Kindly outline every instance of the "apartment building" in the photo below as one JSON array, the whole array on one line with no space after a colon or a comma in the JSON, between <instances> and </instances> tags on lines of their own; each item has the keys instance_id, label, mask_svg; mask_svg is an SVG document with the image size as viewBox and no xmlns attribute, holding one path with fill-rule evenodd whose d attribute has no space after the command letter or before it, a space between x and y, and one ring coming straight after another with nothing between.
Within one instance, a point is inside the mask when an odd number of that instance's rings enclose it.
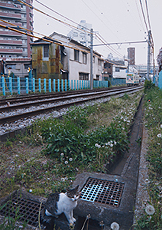
<instances>
[{"instance_id":1,"label":"apartment building","mask_svg":"<svg viewBox=\"0 0 162 230\"><path fill-rule=\"evenodd\" d=\"M24 77L27 73L28 68L31 64L31 56L32 52L29 44L33 41L33 38L24 34L17 32L17 30L21 32L27 32L32 34L33 28L33 10L29 7L22 3L16 0L0 0L0 59L4 61L5 65L4 70L5 68L5 74L8 74L12 72L17 75L19 74L20 77ZM33 4L33 0L26 0L26 4ZM15 30L8 29L8 27L9 27Z\"/></svg>"},{"instance_id":2,"label":"apartment building","mask_svg":"<svg viewBox=\"0 0 162 230\"><path fill-rule=\"evenodd\" d=\"M72 29L68 34L67 36L72 39L80 43L85 46L89 47L91 43L91 36L90 31L92 27L92 24L87 23L85 20L81 20L76 29Z\"/></svg>"}]
</instances>

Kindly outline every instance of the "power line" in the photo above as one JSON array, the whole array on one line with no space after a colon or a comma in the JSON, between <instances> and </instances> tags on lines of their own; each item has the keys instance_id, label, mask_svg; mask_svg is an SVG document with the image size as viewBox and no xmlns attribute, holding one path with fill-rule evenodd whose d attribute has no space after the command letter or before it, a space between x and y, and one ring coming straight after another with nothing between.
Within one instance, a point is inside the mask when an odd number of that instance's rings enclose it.
<instances>
[{"instance_id":1,"label":"power line","mask_svg":"<svg viewBox=\"0 0 162 230\"><path fill-rule=\"evenodd\" d=\"M102 38L102 36L99 34L99 36L98 35L95 36L103 43L107 46L107 48L111 50L112 52L116 53L118 55L123 57L123 55L118 52L113 47L110 47L110 46L106 45L107 42ZM100 36L100 37L99 37Z\"/></svg>"},{"instance_id":2,"label":"power line","mask_svg":"<svg viewBox=\"0 0 162 230\"><path fill-rule=\"evenodd\" d=\"M113 32L114 31L110 29L107 25L108 24L105 24L103 20L99 17L97 16L99 15L96 15L94 11L92 11L92 9L82 0L87 7L95 14L99 19L111 32L119 39L119 37ZM96 4L91 0L90 0L92 3L97 9L98 11L99 9L97 5L96 7ZM105 19L109 21L107 18ZM105 16L103 13L104 17L105 17Z\"/></svg>"},{"instance_id":3,"label":"power line","mask_svg":"<svg viewBox=\"0 0 162 230\"><path fill-rule=\"evenodd\" d=\"M143 1L139 0L140 2L142 13L144 21L146 26L147 31L148 33L148 26L147 25L145 16L142 4L142 2Z\"/></svg>"},{"instance_id":4,"label":"power line","mask_svg":"<svg viewBox=\"0 0 162 230\"><path fill-rule=\"evenodd\" d=\"M48 9L62 17L66 19L67 20L68 20L73 23L77 25L78 27L78 23L76 23L76 22L61 14L49 7L37 0L35 0L35 1L43 6ZM88 27L82 26L82 28L84 28L89 31L90 34L90 29L86 28ZM80 29L78 28L77 28L78 30ZM82 30L82 29L81 28L81 30Z\"/></svg>"},{"instance_id":5,"label":"power line","mask_svg":"<svg viewBox=\"0 0 162 230\"><path fill-rule=\"evenodd\" d=\"M139 16L141 23L144 33L145 33L145 31L141 17L141 15L139 11L138 5L137 4L137 0L135 0L136 5Z\"/></svg>"},{"instance_id":6,"label":"power line","mask_svg":"<svg viewBox=\"0 0 162 230\"><path fill-rule=\"evenodd\" d=\"M78 28L74 26L69 24L70 23L63 22L63 21L52 16L40 10L35 7L34 7L30 4L29 4L24 1L18 0L19 2L31 8L32 9L33 9L39 12L40 13L41 13L59 22L65 24L65 25L76 29L79 30L86 31L80 28Z\"/></svg>"},{"instance_id":7,"label":"power line","mask_svg":"<svg viewBox=\"0 0 162 230\"><path fill-rule=\"evenodd\" d=\"M144 40L142 41L134 41L124 42L120 42L116 43L118 42L110 43L104 44L106 43L102 44L97 44L92 46L96 46L107 45L114 45L121 44L125 44L138 43L143 43L148 42Z\"/></svg>"},{"instance_id":8,"label":"power line","mask_svg":"<svg viewBox=\"0 0 162 230\"><path fill-rule=\"evenodd\" d=\"M147 16L150 30L151 30L151 26L150 22L148 9L147 0L145 0L146 8L147 12Z\"/></svg>"}]
</instances>

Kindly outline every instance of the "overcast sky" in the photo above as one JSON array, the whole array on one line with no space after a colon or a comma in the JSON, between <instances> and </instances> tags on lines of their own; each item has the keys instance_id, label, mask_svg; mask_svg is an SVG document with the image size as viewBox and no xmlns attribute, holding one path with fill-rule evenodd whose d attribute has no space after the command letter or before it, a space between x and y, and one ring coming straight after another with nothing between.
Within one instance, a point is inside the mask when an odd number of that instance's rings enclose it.
<instances>
[{"instance_id":1,"label":"overcast sky","mask_svg":"<svg viewBox=\"0 0 162 230\"><path fill-rule=\"evenodd\" d=\"M34 10L34 31L42 34L48 36L54 32L60 33L66 36L72 28L64 23L67 23L74 26L77 25L68 20L69 19L78 24L82 20L86 20L87 23L91 24L94 31L99 35L108 43L116 42L116 43L136 41L145 41L148 37L147 31L141 9L140 0L66 0L57 1L55 0L37 0L53 10L51 11L34 0L34 7L50 15L58 20L55 20ZM107 58L108 54L112 53L114 57L122 58L124 55L127 56L127 47L135 47L136 64L147 64L147 43L131 44L132 43L124 45L111 45L110 48L103 46L94 47L94 50L98 51L105 58ZM159 50L162 46L161 30L162 16L162 0L147 0L148 6L149 16L155 49L155 64ZM149 29L145 0L141 0L143 7L147 25ZM102 43L98 39L94 38L94 44ZM58 13L66 17L64 18L57 14Z\"/></svg>"}]
</instances>

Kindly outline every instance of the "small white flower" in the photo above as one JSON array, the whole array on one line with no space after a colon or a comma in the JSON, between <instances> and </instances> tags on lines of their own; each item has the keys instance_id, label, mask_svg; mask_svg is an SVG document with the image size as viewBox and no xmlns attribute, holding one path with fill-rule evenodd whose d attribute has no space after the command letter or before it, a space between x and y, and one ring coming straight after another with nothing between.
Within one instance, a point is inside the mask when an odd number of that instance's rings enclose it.
<instances>
[{"instance_id":1,"label":"small white flower","mask_svg":"<svg viewBox=\"0 0 162 230\"><path fill-rule=\"evenodd\" d=\"M29 189L30 194L32 191L32 189Z\"/></svg>"},{"instance_id":2,"label":"small white flower","mask_svg":"<svg viewBox=\"0 0 162 230\"><path fill-rule=\"evenodd\" d=\"M95 146L95 147L100 148L101 146L100 145L96 143Z\"/></svg>"},{"instance_id":3,"label":"small white flower","mask_svg":"<svg viewBox=\"0 0 162 230\"><path fill-rule=\"evenodd\" d=\"M69 161L72 161L74 159L70 158L69 157Z\"/></svg>"},{"instance_id":4,"label":"small white flower","mask_svg":"<svg viewBox=\"0 0 162 230\"><path fill-rule=\"evenodd\" d=\"M114 145L118 144L116 143L118 142L114 141Z\"/></svg>"},{"instance_id":5,"label":"small white flower","mask_svg":"<svg viewBox=\"0 0 162 230\"><path fill-rule=\"evenodd\" d=\"M111 229L114 230L119 230L119 224L115 222L114 221L111 225Z\"/></svg>"},{"instance_id":6,"label":"small white flower","mask_svg":"<svg viewBox=\"0 0 162 230\"><path fill-rule=\"evenodd\" d=\"M113 144L111 142L110 147L113 147Z\"/></svg>"},{"instance_id":7,"label":"small white flower","mask_svg":"<svg viewBox=\"0 0 162 230\"><path fill-rule=\"evenodd\" d=\"M68 161L63 162L66 164L68 164Z\"/></svg>"},{"instance_id":8,"label":"small white flower","mask_svg":"<svg viewBox=\"0 0 162 230\"><path fill-rule=\"evenodd\" d=\"M61 178L61 182L62 180L64 183L65 179L66 178Z\"/></svg>"},{"instance_id":9,"label":"small white flower","mask_svg":"<svg viewBox=\"0 0 162 230\"><path fill-rule=\"evenodd\" d=\"M149 215L153 215L155 212L155 208L151 205L147 205L145 209L146 213Z\"/></svg>"},{"instance_id":10,"label":"small white flower","mask_svg":"<svg viewBox=\"0 0 162 230\"><path fill-rule=\"evenodd\" d=\"M161 137L161 134L158 134L157 137Z\"/></svg>"},{"instance_id":11,"label":"small white flower","mask_svg":"<svg viewBox=\"0 0 162 230\"><path fill-rule=\"evenodd\" d=\"M59 154L62 156L64 156L64 153Z\"/></svg>"},{"instance_id":12,"label":"small white flower","mask_svg":"<svg viewBox=\"0 0 162 230\"><path fill-rule=\"evenodd\" d=\"M162 128L162 124L161 123L160 128Z\"/></svg>"}]
</instances>

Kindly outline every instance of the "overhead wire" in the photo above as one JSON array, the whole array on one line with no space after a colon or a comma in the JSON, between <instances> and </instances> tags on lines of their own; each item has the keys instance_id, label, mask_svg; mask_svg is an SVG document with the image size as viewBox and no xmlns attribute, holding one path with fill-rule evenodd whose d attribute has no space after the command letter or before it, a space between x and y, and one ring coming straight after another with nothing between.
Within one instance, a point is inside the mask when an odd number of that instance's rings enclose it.
<instances>
[{"instance_id":1,"label":"overhead wire","mask_svg":"<svg viewBox=\"0 0 162 230\"><path fill-rule=\"evenodd\" d=\"M92 10L87 4L88 3L86 3L82 0L87 7L92 11L99 19L111 32L119 39L119 37L115 34L113 30L111 30L111 28L107 26L107 24L101 19L99 18L101 17L98 17L99 16L94 13L94 10L93 12ZM91 0L90 0L92 3L97 9L98 10L99 10L98 6ZM110 22L107 18L105 19L109 21L110 24ZM103 15L105 16L104 13Z\"/></svg>"},{"instance_id":2,"label":"overhead wire","mask_svg":"<svg viewBox=\"0 0 162 230\"><path fill-rule=\"evenodd\" d=\"M123 59L123 55L118 52L112 47L111 48L108 44L107 46L107 42L103 39L105 38L101 38L103 37L99 34L100 35L96 35L96 36L98 39L99 40L104 44L105 44L107 48L111 50L111 51L117 55L121 56ZM100 36L100 37L99 38L99 36Z\"/></svg>"},{"instance_id":3,"label":"overhead wire","mask_svg":"<svg viewBox=\"0 0 162 230\"><path fill-rule=\"evenodd\" d=\"M150 31L151 30L151 26L150 21L148 9L147 0L145 0L146 8L148 21Z\"/></svg>"},{"instance_id":4,"label":"overhead wire","mask_svg":"<svg viewBox=\"0 0 162 230\"><path fill-rule=\"evenodd\" d=\"M40 13L41 13L57 21L58 22L59 22L66 25L67 26L68 26L74 29L85 31L86 30L80 29L82 28L77 28L77 27L70 24L66 22L63 22L63 21L52 16L42 11L35 7L23 0L24 1L18 0L19 2L31 8L32 9L33 9L39 12ZM89 33L91 33L90 31Z\"/></svg>"},{"instance_id":5,"label":"overhead wire","mask_svg":"<svg viewBox=\"0 0 162 230\"><path fill-rule=\"evenodd\" d=\"M17 0L21 3L24 4L29 7L33 9L38 11L38 12L42 13L47 16L53 18L53 19L65 24L76 29L79 29L85 31L83 29L77 28L74 26L73 26L68 23L66 23L58 19L57 19L54 17L40 10L35 7L34 7L31 5L27 3L26 2L26 1ZM109 48L111 51L116 53L117 55L117 51L113 48ZM120 56L122 55L120 54L119 54Z\"/></svg>"},{"instance_id":6,"label":"overhead wire","mask_svg":"<svg viewBox=\"0 0 162 230\"><path fill-rule=\"evenodd\" d=\"M57 40L57 42L61 42L61 43L64 41L57 39L53 39L49 36L47 36L41 33L39 33L29 29L21 27L22 26L17 26L17 25L10 22L6 21L2 19L0 19L0 21L1 21L12 26L17 28L18 29L22 29L22 30L30 32L32 35L32 33L40 35L44 37L45 38L41 38L37 36L31 36L34 38L41 39L45 41L51 42L55 41L55 44ZM6 25L6 29L8 29L8 28ZM16 31L14 32L16 32L20 31L18 30ZM27 34L25 35L29 36L29 34Z\"/></svg>"},{"instance_id":7,"label":"overhead wire","mask_svg":"<svg viewBox=\"0 0 162 230\"><path fill-rule=\"evenodd\" d=\"M36 2L48 9L53 12L66 19L67 20L68 20L73 23L77 25L78 27L78 22L77 24L76 22L61 14L51 8L37 0L35 0ZM90 29L84 26L81 27L84 28L88 31L90 32ZM78 28L78 29L79 29L80 28ZM81 28L81 30L82 30L82 29Z\"/></svg>"},{"instance_id":8,"label":"overhead wire","mask_svg":"<svg viewBox=\"0 0 162 230\"><path fill-rule=\"evenodd\" d=\"M120 56L122 56L123 57L124 56L114 49L114 48L107 46L108 49L110 49L114 53ZM87 3L85 3L85 1L83 0L82 1L93 12L97 18L99 18L105 24L98 16L88 5ZM101 41L105 44L105 42L101 40L105 40L103 38L99 38L98 35L95 36ZM99 36L101 36L100 34ZM107 26L107 25L106 25ZM107 43L107 42L106 42Z\"/></svg>"},{"instance_id":9,"label":"overhead wire","mask_svg":"<svg viewBox=\"0 0 162 230\"><path fill-rule=\"evenodd\" d=\"M70 23L63 22L63 21L56 18L36 8L29 4L24 1L18 0L20 3L24 4L29 7L33 9L38 11L38 12L42 13L47 16L52 18L53 19L66 25L76 29L79 30L77 29L83 30L79 28L76 28L75 26L68 24ZM115 49L108 46L107 46L111 51L117 53L115 54L122 56L122 57L124 56L115 50ZM104 39L101 37L100 39L99 36L96 36L98 39L104 43L105 43ZM30 35L26 33L23 34L25 34L29 36L30 36L40 39L39 37L32 35ZM70 21L76 24L75 22L65 17L63 17ZM51 40L41 38L42 40L46 40L50 41ZM36 1L40 3L38 0L36 0ZM60 14L60 16L64 16L62 15ZM83 0L81 1L85 2ZM73 47L74 49L76 48L74 47ZM53 11L52 8L51 10ZM57 13L59 14L58 11ZM18 32L20 31L15 31ZM35 31L34 33L36 33ZM71 46L70 48L72 48Z\"/></svg>"},{"instance_id":10,"label":"overhead wire","mask_svg":"<svg viewBox=\"0 0 162 230\"><path fill-rule=\"evenodd\" d=\"M142 13L144 21L147 31L148 33L148 26L147 25L145 16L143 8L142 2L143 1L139 0L140 2Z\"/></svg>"},{"instance_id":11,"label":"overhead wire","mask_svg":"<svg viewBox=\"0 0 162 230\"><path fill-rule=\"evenodd\" d=\"M139 16L141 23L144 33L145 33L145 29L144 28L143 23L140 12L139 13L138 3L137 5L137 0L135 0L136 5Z\"/></svg>"},{"instance_id":12,"label":"overhead wire","mask_svg":"<svg viewBox=\"0 0 162 230\"><path fill-rule=\"evenodd\" d=\"M11 27L0 24L0 27L2 27L15 32L26 35L30 37L31 37L43 40L44 41L57 44L58 45L73 49L79 50L86 53L90 53L90 51L88 51L89 48L87 46L86 49L87 47L87 51L86 52L84 48L84 50L81 48L79 48L74 45L70 46L71 42L69 42L69 45L66 45L64 42L65 41L61 41L60 39L60 42L50 37L46 38L46 36L43 38L38 37L32 34L30 34L26 32L21 31L17 29L15 29ZM62 42L65 44L61 44L61 42ZM26 29L24 28L23 28L24 30Z\"/></svg>"}]
</instances>

